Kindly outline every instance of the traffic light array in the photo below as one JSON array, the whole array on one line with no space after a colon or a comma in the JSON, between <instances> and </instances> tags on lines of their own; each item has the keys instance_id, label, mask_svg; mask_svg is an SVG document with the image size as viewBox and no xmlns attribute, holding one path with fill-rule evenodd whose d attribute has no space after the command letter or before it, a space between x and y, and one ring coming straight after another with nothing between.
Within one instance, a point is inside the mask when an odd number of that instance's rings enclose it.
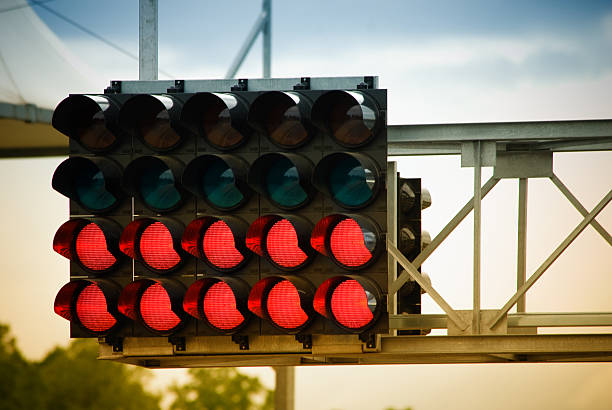
<instances>
[{"instance_id":1,"label":"traffic light array","mask_svg":"<svg viewBox=\"0 0 612 410\"><path fill-rule=\"evenodd\" d=\"M70 156L55 170L52 187L70 199L70 219L57 230L52 248L70 260L70 282L60 289L55 301L55 313L71 321L71 337L104 337L119 350L124 337L169 337L173 343L187 336L228 335L248 349L248 335L291 334L304 341L304 335L357 333L364 339L388 332L386 235L387 231L386 167L387 155L386 114L386 90L374 89L371 77L349 89L311 89L307 78L288 90L272 89L249 91L246 80L228 89L187 93L173 86L164 93L122 93L119 87L110 87L101 95L71 95L57 105L52 125L70 138Z\"/></svg>"}]
</instances>

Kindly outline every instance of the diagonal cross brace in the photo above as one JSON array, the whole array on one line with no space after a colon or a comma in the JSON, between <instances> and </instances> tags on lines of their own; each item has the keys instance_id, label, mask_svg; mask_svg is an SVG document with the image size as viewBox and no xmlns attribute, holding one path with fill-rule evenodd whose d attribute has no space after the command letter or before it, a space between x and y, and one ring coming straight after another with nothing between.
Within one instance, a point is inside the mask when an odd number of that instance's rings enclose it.
<instances>
[{"instance_id":1,"label":"diagonal cross brace","mask_svg":"<svg viewBox=\"0 0 612 410\"><path fill-rule=\"evenodd\" d=\"M584 218L588 215L588 211L578 200L571 192L567 187L557 176L553 174L551 178L552 181L557 187L565 196L568 200L581 214ZM612 246L612 237L594 218L591 222L591 224L596 231Z\"/></svg>"},{"instance_id":2,"label":"diagonal cross brace","mask_svg":"<svg viewBox=\"0 0 612 410\"><path fill-rule=\"evenodd\" d=\"M566 238L543 263L529 279L508 301L501 309L489 325L491 330L508 312L517 302L520 297L524 295L552 264L578 236L593 220L606 206L612 199L612 190L610 190L606 196L599 202L591 212L587 214L584 218Z\"/></svg>"},{"instance_id":3,"label":"diagonal cross brace","mask_svg":"<svg viewBox=\"0 0 612 410\"><path fill-rule=\"evenodd\" d=\"M415 280L445 312L450 320L452 320L460 330L464 330L468 327L468 323L461 319L461 318L435 289L424 278L414 265L396 248L396 246L389 241L387 241L387 250L405 270L409 276Z\"/></svg>"}]
</instances>

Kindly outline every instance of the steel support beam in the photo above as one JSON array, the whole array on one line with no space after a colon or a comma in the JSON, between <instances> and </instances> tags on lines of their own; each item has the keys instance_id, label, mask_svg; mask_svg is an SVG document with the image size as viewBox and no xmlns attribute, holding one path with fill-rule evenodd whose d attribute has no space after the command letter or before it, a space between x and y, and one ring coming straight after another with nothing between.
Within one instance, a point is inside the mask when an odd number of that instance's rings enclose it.
<instances>
[{"instance_id":1,"label":"steel support beam","mask_svg":"<svg viewBox=\"0 0 612 410\"><path fill-rule=\"evenodd\" d=\"M271 0L263 0L263 12L266 14L266 18L262 28L263 64L263 78L271 78Z\"/></svg>"},{"instance_id":2,"label":"steel support beam","mask_svg":"<svg viewBox=\"0 0 612 410\"><path fill-rule=\"evenodd\" d=\"M262 10L250 31L248 34L246 39L230 66L225 76L226 79L230 79L234 77L251 49L260 32L264 33L263 50L263 78L269 78L270 74L270 49L271 47L269 14L271 9L271 0L263 0ZM266 32L268 33L266 37Z\"/></svg>"},{"instance_id":3,"label":"steel support beam","mask_svg":"<svg viewBox=\"0 0 612 410\"><path fill-rule=\"evenodd\" d=\"M139 80L158 80L158 0L139 0Z\"/></svg>"},{"instance_id":4,"label":"steel support beam","mask_svg":"<svg viewBox=\"0 0 612 410\"><path fill-rule=\"evenodd\" d=\"M313 351L300 351L301 344L297 343L293 337L286 336L288 341L292 339L296 350L279 353L274 351L275 346L269 346L267 350L241 354L228 337L222 339L234 353L218 354L194 354L190 352L190 338L187 342L187 351L173 354L170 344L170 354L144 356L113 352L112 347L103 343L100 346L99 358L153 368L263 366L293 366L324 365L435 363L489 363L512 362L557 362L612 361L612 334L568 335L498 335L456 336L403 336L381 337L378 348L370 351L362 350L363 344L337 345L334 351L316 353L314 349L318 341L313 337ZM205 340L201 344L210 344L206 337L197 337ZM132 343L128 337L125 342Z\"/></svg>"},{"instance_id":5,"label":"steel support beam","mask_svg":"<svg viewBox=\"0 0 612 410\"><path fill-rule=\"evenodd\" d=\"M528 184L528 178L520 178L519 181L518 217L517 254L517 291L525 284L526 278L526 241L527 219L527 206ZM517 300L517 312L526 312L526 300L524 295Z\"/></svg>"},{"instance_id":6,"label":"steel support beam","mask_svg":"<svg viewBox=\"0 0 612 410\"><path fill-rule=\"evenodd\" d=\"M276 375L275 398L274 396L275 404L275 410L294 410L295 394L295 368L291 366L280 366L274 368Z\"/></svg>"},{"instance_id":7,"label":"steel support beam","mask_svg":"<svg viewBox=\"0 0 612 410\"><path fill-rule=\"evenodd\" d=\"M595 207L576 227L568 236L543 263L529 279L508 301L499 311L489 326L491 330L508 312L516 303L520 297L524 295L562 253L606 206L612 199L612 189L608 193Z\"/></svg>"},{"instance_id":8,"label":"steel support beam","mask_svg":"<svg viewBox=\"0 0 612 410\"><path fill-rule=\"evenodd\" d=\"M480 314L481 302L480 298L481 294L481 204L482 197L481 192L481 182L482 158L481 141L474 141L474 179L473 184L474 190L473 209L474 207L473 240L473 299L472 322L472 334L480 334L480 323L481 319Z\"/></svg>"}]
</instances>

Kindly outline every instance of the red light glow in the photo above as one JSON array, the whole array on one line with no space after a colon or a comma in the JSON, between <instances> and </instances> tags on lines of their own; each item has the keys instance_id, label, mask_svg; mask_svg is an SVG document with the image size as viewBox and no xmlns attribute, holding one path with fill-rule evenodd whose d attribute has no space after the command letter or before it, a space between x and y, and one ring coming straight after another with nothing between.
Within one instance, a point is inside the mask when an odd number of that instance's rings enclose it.
<instances>
[{"instance_id":1,"label":"red light glow","mask_svg":"<svg viewBox=\"0 0 612 410\"><path fill-rule=\"evenodd\" d=\"M147 288L143 293L140 302L140 313L143 320L147 326L154 330L162 332L171 330L180 324L181 320L172 310L170 298L167 292L160 283L155 283Z\"/></svg>"},{"instance_id":2,"label":"red light glow","mask_svg":"<svg viewBox=\"0 0 612 410\"><path fill-rule=\"evenodd\" d=\"M108 250L105 235L98 225L94 223L89 223L78 233L76 240L76 252L81 263L87 268L98 271L103 271L113 266L117 260Z\"/></svg>"},{"instance_id":3,"label":"red light glow","mask_svg":"<svg viewBox=\"0 0 612 410\"><path fill-rule=\"evenodd\" d=\"M113 327L116 323L116 319L108 312L106 299L101 289L95 283L88 285L82 290L77 298L76 305L76 313L79 320L84 327L94 332L101 332L106 331Z\"/></svg>"},{"instance_id":4,"label":"red light glow","mask_svg":"<svg viewBox=\"0 0 612 410\"><path fill-rule=\"evenodd\" d=\"M331 309L336 320L342 325L348 328L355 329L361 328L369 324L373 320L373 315L368 306L368 302L366 293L363 287L355 280L349 279L339 284L334 290L331 297Z\"/></svg>"},{"instance_id":5,"label":"red light glow","mask_svg":"<svg viewBox=\"0 0 612 410\"><path fill-rule=\"evenodd\" d=\"M295 286L289 280L282 280L273 286L268 294L267 301L267 311L272 321L280 327L287 329L294 329L300 327L308 320L308 316L301 307L300 296Z\"/></svg>"},{"instance_id":6,"label":"red light glow","mask_svg":"<svg viewBox=\"0 0 612 410\"><path fill-rule=\"evenodd\" d=\"M330 241L331 251L338 262L348 267L358 267L367 263L372 257L370 250L365 246L364 234L359 224L353 218L347 218L338 223L333 229L331 234Z\"/></svg>"},{"instance_id":7,"label":"red light glow","mask_svg":"<svg viewBox=\"0 0 612 410\"><path fill-rule=\"evenodd\" d=\"M140 249L140 253L145 263L157 270L169 270L175 267L181 261L180 257L174 248L173 239L169 230L162 222L155 222L146 227L141 236L139 244Z\"/></svg>"},{"instance_id":8,"label":"red light glow","mask_svg":"<svg viewBox=\"0 0 612 410\"><path fill-rule=\"evenodd\" d=\"M219 281L211 286L206 293L203 300L203 308L205 316L214 327L225 330L230 330L238 326L243 323L244 317L237 308L236 302L236 298L230 286L223 281Z\"/></svg>"},{"instance_id":9,"label":"red light glow","mask_svg":"<svg viewBox=\"0 0 612 410\"><path fill-rule=\"evenodd\" d=\"M293 268L298 266L306 261L307 256L299 247L297 234L295 228L288 219L281 219L275 223L268 232L266 240L266 246L268 254L273 261L280 266L288 268Z\"/></svg>"},{"instance_id":10,"label":"red light glow","mask_svg":"<svg viewBox=\"0 0 612 410\"><path fill-rule=\"evenodd\" d=\"M244 259L243 255L236 249L234 236L230 227L223 220L218 220L208 227L203 237L203 250L206 257L210 263L219 268L224 269L230 269L239 265Z\"/></svg>"}]
</instances>

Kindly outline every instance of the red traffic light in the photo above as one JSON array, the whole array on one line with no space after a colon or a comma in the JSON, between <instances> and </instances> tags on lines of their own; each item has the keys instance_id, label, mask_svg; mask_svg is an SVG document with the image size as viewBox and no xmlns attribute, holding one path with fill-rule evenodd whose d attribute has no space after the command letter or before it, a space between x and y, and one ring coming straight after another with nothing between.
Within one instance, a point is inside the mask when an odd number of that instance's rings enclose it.
<instances>
[{"instance_id":1,"label":"red traffic light","mask_svg":"<svg viewBox=\"0 0 612 410\"><path fill-rule=\"evenodd\" d=\"M54 302L54 310L56 314L70 321L75 323L88 332L97 335L103 335L112 331L120 324L121 318L116 308L120 290L118 286L111 282L99 280L75 280L63 286L58 293Z\"/></svg>"},{"instance_id":2,"label":"red traffic light","mask_svg":"<svg viewBox=\"0 0 612 410\"><path fill-rule=\"evenodd\" d=\"M310 245L309 239L312 226L308 220L294 215L266 215L259 218L252 223L247 233L247 246L254 252L266 258L270 263L281 270L290 271L297 270L305 266L313 257L314 253Z\"/></svg>"},{"instance_id":3,"label":"red traffic light","mask_svg":"<svg viewBox=\"0 0 612 410\"><path fill-rule=\"evenodd\" d=\"M228 334L235 333L244 327L251 315L247 307L247 301L249 293L249 287L244 281L234 278L211 277L196 281L188 288L183 301L183 307L186 312L197 319L205 321L211 328L221 333Z\"/></svg>"},{"instance_id":4,"label":"red traffic light","mask_svg":"<svg viewBox=\"0 0 612 410\"><path fill-rule=\"evenodd\" d=\"M245 240L248 224L237 217L203 217L192 221L185 230L181 242L183 249L194 256L203 260L214 269L221 272L233 272L244 266L250 254L245 244Z\"/></svg>"},{"instance_id":5,"label":"red traffic light","mask_svg":"<svg viewBox=\"0 0 612 410\"><path fill-rule=\"evenodd\" d=\"M349 270L363 269L373 263L384 246L378 226L369 218L357 215L334 214L322 218L317 224L312 232L311 241L312 247L320 253L329 256L337 265Z\"/></svg>"},{"instance_id":6,"label":"red traffic light","mask_svg":"<svg viewBox=\"0 0 612 410\"><path fill-rule=\"evenodd\" d=\"M179 222L168 218L139 218L127 225L120 237L119 246L121 252L142 263L151 271L160 274L167 274L177 269L182 263L184 254L180 246L180 242L184 229L183 225Z\"/></svg>"},{"instance_id":7,"label":"red traffic light","mask_svg":"<svg viewBox=\"0 0 612 410\"><path fill-rule=\"evenodd\" d=\"M310 282L302 278L291 276L282 277L278 276L273 276L261 280L254 285L248 297L248 309L263 319L267 319L277 328L288 333L296 333L307 327L314 318L314 312L312 306L314 287Z\"/></svg>"},{"instance_id":8,"label":"red traffic light","mask_svg":"<svg viewBox=\"0 0 612 410\"><path fill-rule=\"evenodd\" d=\"M330 320L342 329L355 333L360 333L372 326L377 320L384 309L382 294L375 282L361 276L337 276L324 281L317 289L313 303L314 309L319 313Z\"/></svg>"},{"instance_id":9,"label":"red traffic light","mask_svg":"<svg viewBox=\"0 0 612 410\"><path fill-rule=\"evenodd\" d=\"M185 290L184 286L178 281L169 279L141 279L127 285L120 294L118 302L118 309L122 314L139 323L152 332L164 335L168 335L174 333L184 324L185 316L182 306L182 301Z\"/></svg>"},{"instance_id":10,"label":"red traffic light","mask_svg":"<svg viewBox=\"0 0 612 410\"><path fill-rule=\"evenodd\" d=\"M77 263L86 270L95 274L103 274L115 269L123 257L118 246L122 228L112 220L100 218L76 218L62 224L56 233L53 242L53 249L62 256Z\"/></svg>"}]
</instances>

